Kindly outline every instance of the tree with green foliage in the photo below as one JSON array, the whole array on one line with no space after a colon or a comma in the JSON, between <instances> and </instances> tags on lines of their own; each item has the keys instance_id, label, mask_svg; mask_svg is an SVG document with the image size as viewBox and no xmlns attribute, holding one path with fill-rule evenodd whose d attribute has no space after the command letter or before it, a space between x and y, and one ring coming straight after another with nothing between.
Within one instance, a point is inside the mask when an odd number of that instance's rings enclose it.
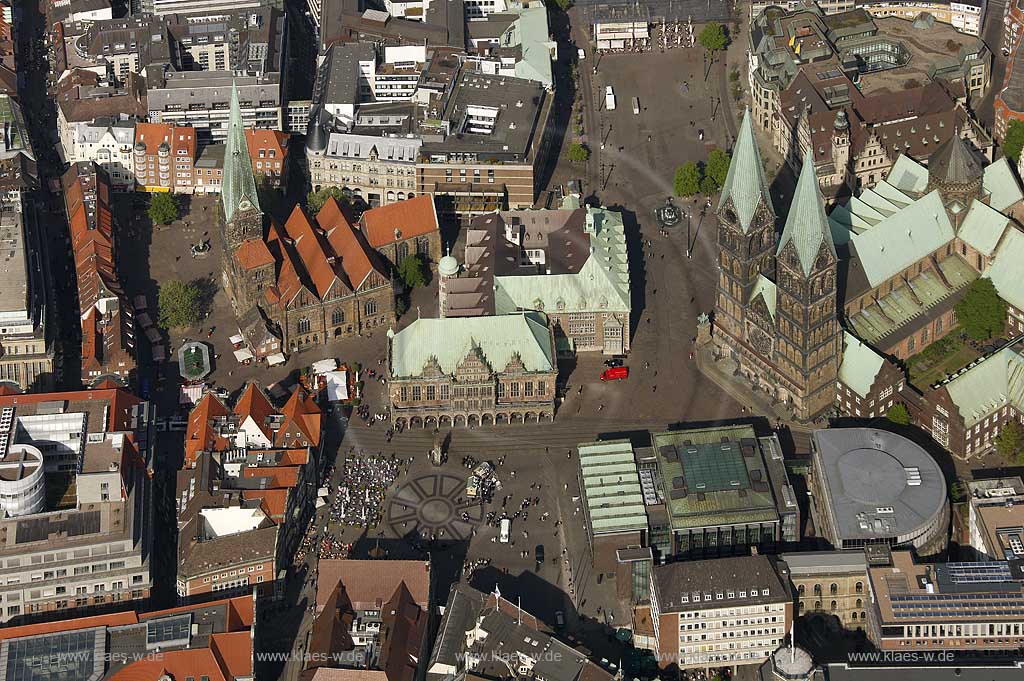
<instances>
[{"instance_id":1,"label":"tree with green foliage","mask_svg":"<svg viewBox=\"0 0 1024 681\"><path fill-rule=\"evenodd\" d=\"M705 175L713 179L718 189L724 186L728 173L730 162L730 156L726 151L719 149L714 149L708 154L708 159L705 165Z\"/></svg>"},{"instance_id":2,"label":"tree with green foliage","mask_svg":"<svg viewBox=\"0 0 1024 681\"><path fill-rule=\"evenodd\" d=\"M973 340L986 340L1001 332L1005 326L1007 311L1006 303L1000 298L991 279L987 278L979 278L969 286L965 295L957 304L955 309L958 321L962 327Z\"/></svg>"},{"instance_id":3,"label":"tree with green foliage","mask_svg":"<svg viewBox=\"0 0 1024 681\"><path fill-rule=\"evenodd\" d=\"M158 296L159 324L164 329L192 327L200 320L203 310L203 295L201 286L196 282L183 282L179 280L173 280L164 283L160 286Z\"/></svg>"},{"instance_id":4,"label":"tree with green foliage","mask_svg":"<svg viewBox=\"0 0 1024 681\"><path fill-rule=\"evenodd\" d=\"M409 254L399 264L397 272L400 279L408 290L424 286L428 280L428 275L426 269L426 264L421 256L414 254Z\"/></svg>"},{"instance_id":5,"label":"tree with green foliage","mask_svg":"<svg viewBox=\"0 0 1024 681\"><path fill-rule=\"evenodd\" d=\"M675 195L679 197L691 197L699 193L701 189L701 172L696 162L689 161L676 168L673 185Z\"/></svg>"},{"instance_id":6,"label":"tree with green foliage","mask_svg":"<svg viewBox=\"0 0 1024 681\"><path fill-rule=\"evenodd\" d=\"M911 424L911 416L909 411L905 404L898 402L889 408L886 414L886 418L891 422L897 425L905 426Z\"/></svg>"},{"instance_id":7,"label":"tree with green foliage","mask_svg":"<svg viewBox=\"0 0 1024 681\"><path fill-rule=\"evenodd\" d=\"M1024 146L1024 121L1016 120L1011 120L1007 128L1007 132L1002 147L1004 154L1016 164L1020 157L1022 149Z\"/></svg>"},{"instance_id":8,"label":"tree with green foliage","mask_svg":"<svg viewBox=\"0 0 1024 681\"><path fill-rule=\"evenodd\" d=\"M1013 418L1006 422L994 439L998 452L1005 459L1014 463L1024 463L1024 429L1022 429L1017 419Z\"/></svg>"},{"instance_id":9,"label":"tree with green foliage","mask_svg":"<svg viewBox=\"0 0 1024 681\"><path fill-rule=\"evenodd\" d=\"M568 159L574 163L581 163L585 162L589 159L590 153L589 149L581 143L572 143L568 150Z\"/></svg>"},{"instance_id":10,"label":"tree with green foliage","mask_svg":"<svg viewBox=\"0 0 1024 681\"><path fill-rule=\"evenodd\" d=\"M721 187L712 176L705 174L700 181L700 189L701 193L707 196L710 196L718 192Z\"/></svg>"},{"instance_id":11,"label":"tree with green foliage","mask_svg":"<svg viewBox=\"0 0 1024 681\"><path fill-rule=\"evenodd\" d=\"M342 205L346 204L350 202L349 196L344 190L339 187L332 186L330 187L325 187L318 191L312 191L307 194L307 207L310 213L314 215L318 213L326 202L329 197L334 197L337 202Z\"/></svg>"},{"instance_id":12,"label":"tree with green foliage","mask_svg":"<svg viewBox=\"0 0 1024 681\"><path fill-rule=\"evenodd\" d=\"M714 58L716 52L723 50L728 44L728 36L724 26L716 22L711 22L705 26L698 36L698 41L712 59Z\"/></svg>"},{"instance_id":13,"label":"tree with green foliage","mask_svg":"<svg viewBox=\"0 0 1024 681\"><path fill-rule=\"evenodd\" d=\"M151 198L150 204L148 210L148 216L153 223L159 224L168 225L178 219L179 215L179 207L176 198L172 195L168 193L154 193Z\"/></svg>"}]
</instances>

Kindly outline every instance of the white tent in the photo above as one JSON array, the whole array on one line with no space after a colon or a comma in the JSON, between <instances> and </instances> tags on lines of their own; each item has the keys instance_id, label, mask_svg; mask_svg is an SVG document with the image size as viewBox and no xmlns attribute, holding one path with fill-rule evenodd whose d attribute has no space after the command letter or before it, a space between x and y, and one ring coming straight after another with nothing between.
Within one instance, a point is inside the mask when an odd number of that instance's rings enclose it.
<instances>
[{"instance_id":1,"label":"white tent","mask_svg":"<svg viewBox=\"0 0 1024 681\"><path fill-rule=\"evenodd\" d=\"M229 341L234 345L241 345L244 341L244 337L240 334L230 336Z\"/></svg>"},{"instance_id":2,"label":"white tent","mask_svg":"<svg viewBox=\"0 0 1024 681\"><path fill-rule=\"evenodd\" d=\"M326 382L328 401L343 401L349 399L347 379L347 371L329 371L324 374Z\"/></svg>"},{"instance_id":3,"label":"white tent","mask_svg":"<svg viewBox=\"0 0 1024 681\"><path fill-rule=\"evenodd\" d=\"M275 353L267 356L267 361L269 366L275 366L286 363L285 355L281 353Z\"/></svg>"},{"instance_id":4,"label":"white tent","mask_svg":"<svg viewBox=\"0 0 1024 681\"><path fill-rule=\"evenodd\" d=\"M246 348L240 348L233 351L234 356L238 362L242 362L253 359L253 355L251 351Z\"/></svg>"},{"instance_id":5,"label":"white tent","mask_svg":"<svg viewBox=\"0 0 1024 681\"><path fill-rule=\"evenodd\" d=\"M183 385L181 388L181 392L179 402L184 405L190 405L198 403L204 393L205 385L201 384L196 385Z\"/></svg>"},{"instance_id":6,"label":"white tent","mask_svg":"<svg viewBox=\"0 0 1024 681\"><path fill-rule=\"evenodd\" d=\"M334 371L337 367L337 360L333 358L326 358L328 359L318 360L312 364L312 371L316 374L325 374Z\"/></svg>"}]
</instances>

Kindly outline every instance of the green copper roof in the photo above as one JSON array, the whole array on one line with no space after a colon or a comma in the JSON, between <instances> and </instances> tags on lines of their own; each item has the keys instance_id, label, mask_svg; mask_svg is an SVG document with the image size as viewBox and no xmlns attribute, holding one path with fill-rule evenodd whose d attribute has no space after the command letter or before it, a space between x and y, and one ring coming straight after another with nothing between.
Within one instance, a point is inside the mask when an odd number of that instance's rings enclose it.
<instances>
[{"instance_id":1,"label":"green copper roof","mask_svg":"<svg viewBox=\"0 0 1024 681\"><path fill-rule=\"evenodd\" d=\"M781 254L783 250L791 241L794 245L804 275L810 275L814 267L815 259L824 244L835 255L835 248L832 240L830 228L824 210L824 203L820 190L814 164L813 150L808 147L782 235L780 239L777 252Z\"/></svg>"},{"instance_id":2,"label":"green copper roof","mask_svg":"<svg viewBox=\"0 0 1024 681\"><path fill-rule=\"evenodd\" d=\"M546 88L552 88L553 82L551 60L551 53L556 44L549 40L549 29L546 7L539 5L514 10L519 16L518 25L519 41L522 57L515 65L515 76L539 82Z\"/></svg>"},{"instance_id":3,"label":"green copper roof","mask_svg":"<svg viewBox=\"0 0 1024 681\"><path fill-rule=\"evenodd\" d=\"M885 180L901 191L919 194L925 192L928 182L928 173L927 169L909 157L901 154L897 159Z\"/></svg>"},{"instance_id":4,"label":"green copper roof","mask_svg":"<svg viewBox=\"0 0 1024 681\"><path fill-rule=\"evenodd\" d=\"M884 362L884 358L867 345L845 330L843 336L843 348L842 361L839 371L839 380L863 398L867 396Z\"/></svg>"},{"instance_id":5,"label":"green copper roof","mask_svg":"<svg viewBox=\"0 0 1024 681\"><path fill-rule=\"evenodd\" d=\"M237 87L232 83L229 121L225 152L222 186L222 199L226 220L231 221L238 209L247 209L251 207L258 211L260 210L254 176L239 105Z\"/></svg>"},{"instance_id":6,"label":"green copper roof","mask_svg":"<svg viewBox=\"0 0 1024 681\"><path fill-rule=\"evenodd\" d=\"M989 256L993 253L1009 221L1008 217L980 201L973 200L969 209L958 232L960 238L982 254Z\"/></svg>"},{"instance_id":7,"label":"green copper roof","mask_svg":"<svg viewBox=\"0 0 1024 681\"><path fill-rule=\"evenodd\" d=\"M983 189L989 196L989 205L997 211L1004 211L1015 203L1024 200L1024 195L1013 172L1004 156L991 164L985 167L983 177Z\"/></svg>"},{"instance_id":8,"label":"green copper roof","mask_svg":"<svg viewBox=\"0 0 1024 681\"><path fill-rule=\"evenodd\" d=\"M495 304L498 315L525 309L565 312L598 312L603 311L630 312L630 291L629 270L624 227L620 213L597 208L587 208L585 231L589 235L592 252L577 274L551 274L495 276Z\"/></svg>"},{"instance_id":9,"label":"green copper roof","mask_svg":"<svg viewBox=\"0 0 1024 681\"><path fill-rule=\"evenodd\" d=\"M959 410L964 419L966 428L970 428L996 410L1010 403L1020 410L1024 402L1024 358L1020 353L1023 349L1019 341L1004 348L964 370L945 384L952 400Z\"/></svg>"},{"instance_id":10,"label":"green copper roof","mask_svg":"<svg viewBox=\"0 0 1024 681\"><path fill-rule=\"evenodd\" d=\"M872 343L877 343L894 332L902 329L905 324L926 313L978 278L977 272L958 255L943 259L937 266L941 273L941 277L929 268L910 279L909 283L902 283L861 310L848 317L849 323L860 338Z\"/></svg>"},{"instance_id":11,"label":"green copper roof","mask_svg":"<svg viewBox=\"0 0 1024 681\"><path fill-rule=\"evenodd\" d=\"M673 530L719 525L775 521L778 517L775 501L768 484L768 475L760 445L751 426L739 425L652 434L667 513ZM743 446L754 448L748 457L743 455ZM669 448L673 448L678 455L669 459ZM684 485L687 493L681 494Z\"/></svg>"},{"instance_id":12,"label":"green copper roof","mask_svg":"<svg viewBox=\"0 0 1024 681\"><path fill-rule=\"evenodd\" d=\"M777 291L776 284L762 275L759 274L754 286L751 291L750 300L752 303L759 295L763 297L764 301L773 321L775 318L777 303Z\"/></svg>"},{"instance_id":13,"label":"green copper roof","mask_svg":"<svg viewBox=\"0 0 1024 681\"><path fill-rule=\"evenodd\" d=\"M391 341L391 374L395 377L419 376L430 359L436 358L443 373L452 374L474 347L478 348L493 371L501 372L517 354L528 372L549 372L555 368L554 351L548 327L534 315L520 313L500 316L433 319L418 319L393 337Z\"/></svg>"},{"instance_id":14,"label":"green copper roof","mask_svg":"<svg viewBox=\"0 0 1024 681\"><path fill-rule=\"evenodd\" d=\"M774 211L755 136L749 108L745 113L734 149L725 184L721 193L718 209L722 210L730 199L738 217L741 228L745 233L749 228L759 203L763 200L770 211Z\"/></svg>"},{"instance_id":15,"label":"green copper roof","mask_svg":"<svg viewBox=\"0 0 1024 681\"><path fill-rule=\"evenodd\" d=\"M994 260L983 275L992 280L1000 297L1019 310L1024 310L1024 279L1022 275L1024 259L1024 234L1015 228L1010 228L997 251Z\"/></svg>"},{"instance_id":16,"label":"green copper roof","mask_svg":"<svg viewBox=\"0 0 1024 681\"><path fill-rule=\"evenodd\" d=\"M596 535L646 530L648 525L639 475L630 440L613 440L578 444L577 449L583 493L592 534Z\"/></svg>"},{"instance_id":17,"label":"green copper roof","mask_svg":"<svg viewBox=\"0 0 1024 681\"><path fill-rule=\"evenodd\" d=\"M937 189L872 227L851 237L861 266L871 286L877 286L943 246L954 238L954 231Z\"/></svg>"}]
</instances>

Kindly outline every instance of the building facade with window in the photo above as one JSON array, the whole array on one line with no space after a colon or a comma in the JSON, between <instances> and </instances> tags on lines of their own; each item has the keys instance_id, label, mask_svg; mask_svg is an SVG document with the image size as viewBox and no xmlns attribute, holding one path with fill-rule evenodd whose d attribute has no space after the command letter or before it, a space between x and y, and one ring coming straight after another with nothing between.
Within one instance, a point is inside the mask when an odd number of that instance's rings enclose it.
<instances>
[{"instance_id":1,"label":"building facade with window","mask_svg":"<svg viewBox=\"0 0 1024 681\"><path fill-rule=\"evenodd\" d=\"M0 623L27 622L72 616L76 610L94 612L132 601L143 608L152 587L151 573L153 508L151 473L153 430L153 407L120 388L71 392L0 395L0 532L6 539L0 551Z\"/></svg>"},{"instance_id":2,"label":"building facade with window","mask_svg":"<svg viewBox=\"0 0 1024 681\"><path fill-rule=\"evenodd\" d=\"M307 158L311 184L314 192L326 187L339 187L361 197L372 207L382 206L415 197L417 192L416 167L422 140L414 137L385 137L334 132L328 133L314 125L315 134L307 142ZM316 136L325 137L322 144L316 140Z\"/></svg>"},{"instance_id":3,"label":"building facade with window","mask_svg":"<svg viewBox=\"0 0 1024 681\"><path fill-rule=\"evenodd\" d=\"M870 597L867 585L868 560L863 550L821 551L787 553L780 556L788 568L790 580L796 593L796 617L817 613L835 616L844 629L863 629L866 625L866 614L870 606Z\"/></svg>"},{"instance_id":4,"label":"building facade with window","mask_svg":"<svg viewBox=\"0 0 1024 681\"><path fill-rule=\"evenodd\" d=\"M421 318L397 333L390 333L388 359L391 379L388 385L392 422L411 426L434 427L519 423L552 420L554 416L557 367L553 336L546 324L534 315L521 313L490 317L434 319Z\"/></svg>"},{"instance_id":5,"label":"building facade with window","mask_svg":"<svg viewBox=\"0 0 1024 681\"><path fill-rule=\"evenodd\" d=\"M631 293L625 231L620 213L581 205L577 196L568 197L560 210L533 210L496 212L474 218L467 229L464 268L452 257L448 269L440 268L439 314L444 317L479 316L529 310L546 314L553 329L559 354L570 355L577 351L599 351L613 356L630 352Z\"/></svg>"},{"instance_id":6,"label":"building facade with window","mask_svg":"<svg viewBox=\"0 0 1024 681\"><path fill-rule=\"evenodd\" d=\"M659 665L663 667L674 665L681 669L703 668L739 665L760 665L780 646L789 632L794 617L787 567L765 556L756 555L706 560L677 562L653 567L650 584L650 613Z\"/></svg>"},{"instance_id":7,"label":"building facade with window","mask_svg":"<svg viewBox=\"0 0 1024 681\"><path fill-rule=\"evenodd\" d=\"M1019 651L1024 642L1024 564L1020 561L957 562L929 564L915 562L912 551L893 552L891 567L870 567L869 572L871 606L868 612L867 638L881 651L958 650L980 652L989 657L1019 657Z\"/></svg>"}]
</instances>

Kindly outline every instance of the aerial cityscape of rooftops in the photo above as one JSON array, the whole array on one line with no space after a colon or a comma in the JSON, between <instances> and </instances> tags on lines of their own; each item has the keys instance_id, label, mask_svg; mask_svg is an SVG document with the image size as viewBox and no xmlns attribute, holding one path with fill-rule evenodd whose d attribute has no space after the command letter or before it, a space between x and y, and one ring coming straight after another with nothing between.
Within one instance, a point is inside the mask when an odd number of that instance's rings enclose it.
<instances>
[{"instance_id":1,"label":"aerial cityscape of rooftops","mask_svg":"<svg viewBox=\"0 0 1024 681\"><path fill-rule=\"evenodd\" d=\"M0 681L1002 681L1024 676L1024 0L0 0Z\"/></svg>"}]
</instances>

